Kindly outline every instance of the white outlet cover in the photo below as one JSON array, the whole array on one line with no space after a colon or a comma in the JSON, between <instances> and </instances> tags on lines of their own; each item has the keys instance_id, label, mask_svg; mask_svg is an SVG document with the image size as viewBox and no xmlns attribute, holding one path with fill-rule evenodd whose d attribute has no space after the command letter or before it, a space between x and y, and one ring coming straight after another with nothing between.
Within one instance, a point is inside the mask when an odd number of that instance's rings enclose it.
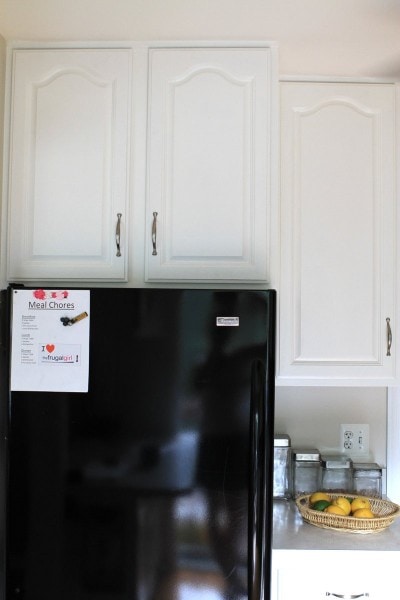
<instances>
[{"instance_id":1,"label":"white outlet cover","mask_svg":"<svg viewBox=\"0 0 400 600\"><path fill-rule=\"evenodd\" d=\"M352 457L357 456L364 457L369 455L369 424L340 424L340 434L339 447L341 452Z\"/></svg>"}]
</instances>

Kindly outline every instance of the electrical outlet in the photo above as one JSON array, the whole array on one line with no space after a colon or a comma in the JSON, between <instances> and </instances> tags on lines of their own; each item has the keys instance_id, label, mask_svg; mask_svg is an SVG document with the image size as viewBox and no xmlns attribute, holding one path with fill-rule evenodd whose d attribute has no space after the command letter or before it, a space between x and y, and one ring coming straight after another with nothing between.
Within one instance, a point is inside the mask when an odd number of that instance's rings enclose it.
<instances>
[{"instance_id":1,"label":"electrical outlet","mask_svg":"<svg viewBox=\"0 0 400 600\"><path fill-rule=\"evenodd\" d=\"M340 424L340 449L342 452L351 456L364 456L369 454L369 424Z\"/></svg>"}]
</instances>

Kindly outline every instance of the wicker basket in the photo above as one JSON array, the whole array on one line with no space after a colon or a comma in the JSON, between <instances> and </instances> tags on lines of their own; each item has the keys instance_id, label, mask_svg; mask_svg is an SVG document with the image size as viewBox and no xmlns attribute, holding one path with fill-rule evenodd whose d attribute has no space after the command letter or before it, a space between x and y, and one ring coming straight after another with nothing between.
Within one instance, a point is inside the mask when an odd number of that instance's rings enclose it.
<instances>
[{"instance_id":1,"label":"wicker basket","mask_svg":"<svg viewBox=\"0 0 400 600\"><path fill-rule=\"evenodd\" d=\"M309 523L318 527L337 530L342 532L359 533L372 533L382 531L388 527L400 513L400 506L389 501L376 498L368 498L370 503L372 512L376 515L374 518L357 518L349 516L343 516L312 509L309 502L311 494L296 498L296 504L304 520ZM342 496L349 498L356 498L360 495L328 493L329 497L332 499Z\"/></svg>"}]
</instances>

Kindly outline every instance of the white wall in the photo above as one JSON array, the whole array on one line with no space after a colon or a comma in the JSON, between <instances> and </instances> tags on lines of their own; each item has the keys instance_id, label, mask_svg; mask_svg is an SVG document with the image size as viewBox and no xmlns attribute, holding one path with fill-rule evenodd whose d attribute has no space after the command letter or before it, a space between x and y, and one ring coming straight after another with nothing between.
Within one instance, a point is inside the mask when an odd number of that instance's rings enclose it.
<instances>
[{"instance_id":1,"label":"white wall","mask_svg":"<svg viewBox=\"0 0 400 600\"><path fill-rule=\"evenodd\" d=\"M276 432L290 434L293 446L314 446L323 451L339 451L340 424L351 423L370 424L370 458L386 467L386 413L387 407L386 388L351 388L285 387L276 389Z\"/></svg>"},{"instance_id":2,"label":"white wall","mask_svg":"<svg viewBox=\"0 0 400 600\"><path fill-rule=\"evenodd\" d=\"M313 74L351 76L400 76L400 2L396 0L303 0L299 2L287 0L86 0L0 0L0 33L7 39L48 40L136 40L261 40L276 41L280 49L280 72L287 74Z\"/></svg>"}]
</instances>

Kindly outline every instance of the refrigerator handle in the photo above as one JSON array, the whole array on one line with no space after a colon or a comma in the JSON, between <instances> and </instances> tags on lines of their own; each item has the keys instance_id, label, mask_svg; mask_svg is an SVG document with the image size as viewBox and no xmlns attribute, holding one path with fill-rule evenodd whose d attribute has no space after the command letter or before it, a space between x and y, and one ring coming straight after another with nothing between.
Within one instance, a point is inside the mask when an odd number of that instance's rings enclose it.
<instances>
[{"instance_id":1,"label":"refrigerator handle","mask_svg":"<svg viewBox=\"0 0 400 600\"><path fill-rule=\"evenodd\" d=\"M250 475L249 498L249 524L248 537L249 551L248 580L249 600L255 600L264 598L265 578L264 568L265 558L265 544L266 484L266 375L265 366L262 361L258 360L253 362L251 377L250 442Z\"/></svg>"}]
</instances>

